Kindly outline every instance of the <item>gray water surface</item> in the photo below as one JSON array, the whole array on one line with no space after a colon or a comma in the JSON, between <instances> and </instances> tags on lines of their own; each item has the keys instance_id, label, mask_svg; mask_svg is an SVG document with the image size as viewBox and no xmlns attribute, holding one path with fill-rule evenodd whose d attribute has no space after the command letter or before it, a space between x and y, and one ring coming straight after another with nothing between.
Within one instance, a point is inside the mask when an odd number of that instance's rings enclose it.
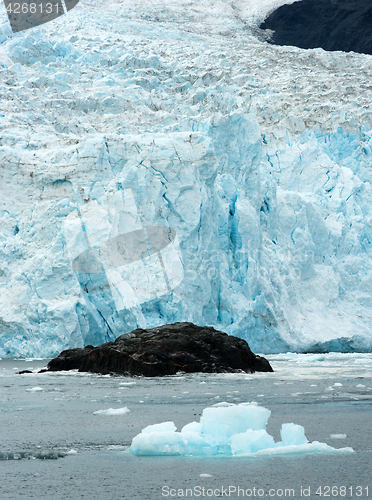
<instances>
[{"instance_id":1,"label":"gray water surface","mask_svg":"<svg viewBox=\"0 0 372 500\"><path fill-rule=\"evenodd\" d=\"M45 500L74 499L109 500L130 499L195 498L310 498L359 498L366 500L372 497L371 471L372 462L371 413L372 379L371 374L372 354L287 355L268 356L275 373L209 375L197 374L158 378L102 376L69 372L17 375L17 371L25 369L35 370L46 365L46 360L0 360L0 500L32 499ZM132 455L128 449L134 436L148 425L170 420L180 429L187 423L199 419L204 408L223 401L235 403L253 401L272 410L267 429L278 442L281 423L292 422L303 425L308 441L322 441L336 448L351 447L356 451L350 454L268 457L140 457ZM131 412L121 415L94 415L96 410L128 407ZM333 438L334 434L347 437Z\"/></svg>"}]
</instances>

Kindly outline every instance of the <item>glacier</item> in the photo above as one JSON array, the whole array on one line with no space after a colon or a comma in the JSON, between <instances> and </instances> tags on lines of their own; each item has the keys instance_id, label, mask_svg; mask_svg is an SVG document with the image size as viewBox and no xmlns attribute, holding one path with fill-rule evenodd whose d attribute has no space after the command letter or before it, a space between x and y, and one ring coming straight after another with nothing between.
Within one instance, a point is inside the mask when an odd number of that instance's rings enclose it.
<instances>
[{"instance_id":1,"label":"glacier","mask_svg":"<svg viewBox=\"0 0 372 500\"><path fill-rule=\"evenodd\" d=\"M372 55L270 46L258 26L269 12L288 0L245 1L205 0L147 2L82 0L70 13L40 27L12 35L3 5L0 12L0 358L51 357L66 348L102 343L137 328L182 321L211 326L246 339L253 351L265 353L320 351L372 351L372 91ZM113 246L124 241L131 258L126 263L112 257Z\"/></svg>"}]
</instances>

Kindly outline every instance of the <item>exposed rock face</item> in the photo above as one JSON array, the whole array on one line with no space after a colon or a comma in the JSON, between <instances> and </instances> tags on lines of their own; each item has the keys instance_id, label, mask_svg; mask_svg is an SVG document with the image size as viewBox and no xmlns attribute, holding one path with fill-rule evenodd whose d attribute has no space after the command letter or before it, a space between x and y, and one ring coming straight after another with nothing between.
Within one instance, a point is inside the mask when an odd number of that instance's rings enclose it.
<instances>
[{"instance_id":1,"label":"exposed rock face","mask_svg":"<svg viewBox=\"0 0 372 500\"><path fill-rule=\"evenodd\" d=\"M218 373L243 371L252 373L256 371L267 372L273 371L269 363L266 359L252 353L246 341L216 330L212 327L200 327L190 323L176 323L151 329L138 329L120 336L113 342L109 342L97 347L90 346L80 349L72 349L63 351L59 356L48 363L48 370L53 371L77 369L82 372L89 372L107 374L123 374L153 376L173 375L180 371L189 373L193 372Z\"/></svg>"},{"instance_id":2,"label":"exposed rock face","mask_svg":"<svg viewBox=\"0 0 372 500\"><path fill-rule=\"evenodd\" d=\"M283 5L271 14L260 27L265 29L273 30L272 42L279 45L291 45L306 49L316 48L320 47L329 51L351 51L372 54L372 5L371 0L303 0L289 5Z\"/></svg>"}]
</instances>

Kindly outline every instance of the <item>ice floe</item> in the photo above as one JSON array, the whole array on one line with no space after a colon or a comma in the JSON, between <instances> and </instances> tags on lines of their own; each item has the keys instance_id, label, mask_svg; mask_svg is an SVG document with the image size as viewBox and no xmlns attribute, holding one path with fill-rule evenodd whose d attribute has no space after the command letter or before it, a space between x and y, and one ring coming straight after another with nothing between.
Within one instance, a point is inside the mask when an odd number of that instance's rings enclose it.
<instances>
[{"instance_id":1,"label":"ice floe","mask_svg":"<svg viewBox=\"0 0 372 500\"><path fill-rule=\"evenodd\" d=\"M174 422L165 422L149 426L143 429L141 433L133 438L130 450L134 455L193 455L212 456L217 455L226 456L265 455L308 454L317 453L346 453L353 452L352 447L336 449L324 443L316 441L310 443L306 437L304 427L293 423L283 423L280 431L281 441L275 442L273 437L266 432L266 425L272 411L256 404L248 403L233 404L224 402L211 407L205 408L199 422L192 422L186 425L178 433Z\"/></svg>"}]
</instances>

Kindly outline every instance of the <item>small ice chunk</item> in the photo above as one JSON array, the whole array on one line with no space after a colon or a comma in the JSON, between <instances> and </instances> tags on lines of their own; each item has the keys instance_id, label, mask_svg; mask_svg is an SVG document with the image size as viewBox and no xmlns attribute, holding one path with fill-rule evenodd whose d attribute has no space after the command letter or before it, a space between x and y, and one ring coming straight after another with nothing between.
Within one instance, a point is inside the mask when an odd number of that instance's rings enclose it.
<instances>
[{"instance_id":1,"label":"small ice chunk","mask_svg":"<svg viewBox=\"0 0 372 500\"><path fill-rule=\"evenodd\" d=\"M171 432L175 432L177 428L176 427L174 423L174 422L169 421L161 423L147 426L142 430L142 434L157 433Z\"/></svg>"},{"instance_id":2,"label":"small ice chunk","mask_svg":"<svg viewBox=\"0 0 372 500\"><path fill-rule=\"evenodd\" d=\"M336 387L341 387L344 385L341 383L334 383L333 386Z\"/></svg>"},{"instance_id":3,"label":"small ice chunk","mask_svg":"<svg viewBox=\"0 0 372 500\"><path fill-rule=\"evenodd\" d=\"M200 477L203 478L207 478L214 477L210 474L200 474Z\"/></svg>"},{"instance_id":4,"label":"small ice chunk","mask_svg":"<svg viewBox=\"0 0 372 500\"><path fill-rule=\"evenodd\" d=\"M34 388L26 389L28 392L37 392L45 390L41 387L32 387Z\"/></svg>"},{"instance_id":5,"label":"small ice chunk","mask_svg":"<svg viewBox=\"0 0 372 500\"><path fill-rule=\"evenodd\" d=\"M94 411L93 414L98 415L121 415L129 413L130 411L127 407L123 407L123 408L114 409L112 408Z\"/></svg>"},{"instance_id":6,"label":"small ice chunk","mask_svg":"<svg viewBox=\"0 0 372 500\"><path fill-rule=\"evenodd\" d=\"M73 455L77 454L77 451L73 449L72 449L66 453L68 454L66 455Z\"/></svg>"},{"instance_id":7,"label":"small ice chunk","mask_svg":"<svg viewBox=\"0 0 372 500\"><path fill-rule=\"evenodd\" d=\"M308 443L308 441L305 435L305 430L303 426L297 424L291 423L283 423L280 432L281 437L283 445L287 446L296 445L300 445Z\"/></svg>"},{"instance_id":8,"label":"small ice chunk","mask_svg":"<svg viewBox=\"0 0 372 500\"><path fill-rule=\"evenodd\" d=\"M344 439L348 436L345 434L330 434L330 438L333 439Z\"/></svg>"},{"instance_id":9,"label":"small ice chunk","mask_svg":"<svg viewBox=\"0 0 372 500\"><path fill-rule=\"evenodd\" d=\"M122 386L129 386L134 385L137 383L134 381L130 381L132 382L120 382L119 385Z\"/></svg>"},{"instance_id":10,"label":"small ice chunk","mask_svg":"<svg viewBox=\"0 0 372 500\"><path fill-rule=\"evenodd\" d=\"M363 384L359 384L355 386L358 388L363 388L367 387Z\"/></svg>"}]
</instances>

